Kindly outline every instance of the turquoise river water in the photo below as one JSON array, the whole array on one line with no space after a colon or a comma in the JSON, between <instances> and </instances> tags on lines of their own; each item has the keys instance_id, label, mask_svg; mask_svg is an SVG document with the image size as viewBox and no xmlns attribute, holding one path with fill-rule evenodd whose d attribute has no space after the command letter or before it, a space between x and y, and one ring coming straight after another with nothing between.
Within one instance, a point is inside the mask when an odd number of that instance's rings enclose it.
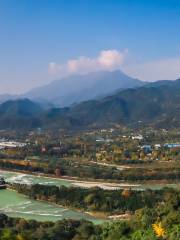
<instances>
[{"instance_id":1,"label":"turquoise river water","mask_svg":"<svg viewBox=\"0 0 180 240\"><path fill-rule=\"evenodd\" d=\"M55 221L67 218L76 219L84 219L92 221L95 223L101 223L103 220L92 217L88 214L72 210L59 206L49 203L41 201L29 199L29 198L14 191L7 189L3 190L0 190L0 212L4 213L9 216L14 217L22 217L26 219L35 219L41 221ZM41 176L37 176L33 175L14 172L2 171L0 169L0 176L3 176L7 182L12 182L30 184L35 184L54 185L59 186L63 185L67 186L71 186L75 185L75 182L61 179L49 178ZM165 186L174 187L180 189L180 184L154 184L152 185L134 185L133 189L142 190L149 188L150 189L159 189ZM121 185L119 188L123 188Z\"/></svg>"}]
</instances>

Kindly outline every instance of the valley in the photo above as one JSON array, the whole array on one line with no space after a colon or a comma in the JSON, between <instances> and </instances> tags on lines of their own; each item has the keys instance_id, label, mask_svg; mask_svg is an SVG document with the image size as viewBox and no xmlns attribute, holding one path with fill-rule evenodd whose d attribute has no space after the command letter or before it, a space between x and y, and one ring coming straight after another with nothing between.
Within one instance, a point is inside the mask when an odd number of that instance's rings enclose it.
<instances>
[{"instance_id":1,"label":"valley","mask_svg":"<svg viewBox=\"0 0 180 240\"><path fill-rule=\"evenodd\" d=\"M122 90L114 95L97 100L91 100L66 108L52 108L46 111L38 104L27 99L8 101L0 105L0 176L5 180L7 189L0 189L0 217L11 232L15 234L20 230L24 232L29 231L32 239L36 239L36 233L39 239L45 240L47 235L50 240L57 230L58 235L65 234L79 234L77 229L85 228L84 232L89 237L81 239L89 240L92 235L101 239L102 231L108 231L112 239L113 234L111 230L117 226L117 236L120 229L129 229L128 238L140 231L144 231L153 237L154 233L153 227L148 231L144 224L149 227L157 224L157 218L174 235L174 226L178 225L179 217L178 205L180 188L180 139L179 116L179 80L172 83L155 83L151 86L145 86L134 89ZM151 95L157 105L148 100ZM169 125L173 118L173 126ZM39 232L39 225L43 233ZM160 210L161 206L165 206Z\"/></svg>"},{"instance_id":2,"label":"valley","mask_svg":"<svg viewBox=\"0 0 180 240\"><path fill-rule=\"evenodd\" d=\"M107 1L89 0L33 0L29 1L15 0L0 1L0 240L180 240L180 30L180 0L125 1L111 0Z\"/></svg>"}]
</instances>

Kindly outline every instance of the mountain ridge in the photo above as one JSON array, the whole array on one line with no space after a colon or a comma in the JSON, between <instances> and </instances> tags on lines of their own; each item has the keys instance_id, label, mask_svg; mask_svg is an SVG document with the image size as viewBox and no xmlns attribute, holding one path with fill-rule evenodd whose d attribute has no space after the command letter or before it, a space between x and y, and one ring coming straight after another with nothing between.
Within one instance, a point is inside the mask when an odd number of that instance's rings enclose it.
<instances>
[{"instance_id":1,"label":"mountain ridge","mask_svg":"<svg viewBox=\"0 0 180 240\"><path fill-rule=\"evenodd\" d=\"M84 75L77 75L71 76L54 81L44 86L33 89L23 96L32 99L43 99L53 103L57 106L63 107L78 103L84 101L96 98L107 95L111 93L116 90L137 87L141 86L145 83L135 78L130 77L121 71L117 70L112 72L108 71L95 72Z\"/></svg>"},{"instance_id":2,"label":"mountain ridge","mask_svg":"<svg viewBox=\"0 0 180 240\"><path fill-rule=\"evenodd\" d=\"M125 126L134 126L140 123L146 125L165 127L173 127L180 126L180 80L176 80L169 84L157 84L147 87L146 85L142 87L123 90L115 94L96 100L85 101L70 107L62 108L52 108L48 110L44 110L37 104L27 99L18 101L9 101L0 105L0 126L6 128L22 128L20 127L29 128L41 127L46 129L51 128L57 129L60 128L71 129L112 126L118 124ZM20 105L23 111L18 111L17 105ZM25 114L27 108L31 108L29 114ZM1 111L6 107L9 111ZM24 100L25 104L21 104Z\"/></svg>"}]
</instances>

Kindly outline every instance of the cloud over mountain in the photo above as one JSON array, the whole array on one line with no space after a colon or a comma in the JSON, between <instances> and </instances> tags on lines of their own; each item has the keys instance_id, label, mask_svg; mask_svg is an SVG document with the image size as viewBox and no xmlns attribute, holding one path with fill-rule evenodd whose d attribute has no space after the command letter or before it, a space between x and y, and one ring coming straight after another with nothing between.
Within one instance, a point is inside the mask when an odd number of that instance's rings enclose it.
<instances>
[{"instance_id":1,"label":"cloud over mountain","mask_svg":"<svg viewBox=\"0 0 180 240\"><path fill-rule=\"evenodd\" d=\"M94 58L87 57L85 56L81 56L75 59L71 59L69 60L64 64L60 64L53 62L49 63L48 69L49 73L49 74L60 75L80 74L84 74L92 72L100 71L105 70L112 71L120 68L125 59L128 52L128 50L126 49L122 51L119 51L115 49L110 49L108 50L103 50Z\"/></svg>"}]
</instances>

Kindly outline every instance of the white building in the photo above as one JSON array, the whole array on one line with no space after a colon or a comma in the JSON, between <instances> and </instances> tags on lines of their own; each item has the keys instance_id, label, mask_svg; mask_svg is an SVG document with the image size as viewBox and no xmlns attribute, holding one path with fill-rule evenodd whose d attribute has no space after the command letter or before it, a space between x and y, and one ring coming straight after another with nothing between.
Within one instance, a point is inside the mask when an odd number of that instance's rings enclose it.
<instances>
[{"instance_id":1,"label":"white building","mask_svg":"<svg viewBox=\"0 0 180 240\"><path fill-rule=\"evenodd\" d=\"M1 150L3 148L21 148L26 146L26 143L17 142L13 141L4 141L0 142L0 146Z\"/></svg>"}]
</instances>

